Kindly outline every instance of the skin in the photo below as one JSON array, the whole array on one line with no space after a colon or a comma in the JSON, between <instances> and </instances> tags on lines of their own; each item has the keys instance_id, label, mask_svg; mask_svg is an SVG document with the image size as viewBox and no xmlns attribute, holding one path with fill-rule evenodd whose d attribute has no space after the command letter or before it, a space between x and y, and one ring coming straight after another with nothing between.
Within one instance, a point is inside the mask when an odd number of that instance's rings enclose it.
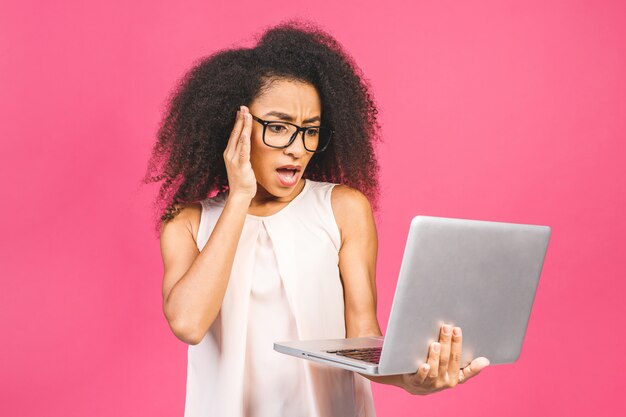
<instances>
[{"instance_id":1,"label":"skin","mask_svg":"<svg viewBox=\"0 0 626 417\"><path fill-rule=\"evenodd\" d=\"M161 232L161 250L164 263L163 296L164 313L175 335L186 343L198 344L216 317L226 290L236 248L246 215L269 216L281 210L302 191L305 182L301 177L314 154L305 149L300 136L287 148L277 149L266 146L262 140L262 125L252 120L250 113L265 120L286 121L302 126L320 125L319 121L303 122L312 118L321 117L321 101L314 85L281 78L247 107L241 105L224 154L230 188L223 210L207 243L201 252L197 249L196 242L202 206L195 204L185 207L177 217L163 226ZM346 337L382 336L376 315L376 288L375 275L377 251L377 233L369 200L359 191L343 185L336 185L331 196L331 206L341 234L342 245L339 254L339 269L344 290ZM451 388L474 377L490 362L485 358L476 358L467 366L461 369L462 337L461 328L444 325L441 329L438 342L431 344L426 362L413 374L374 377L360 374L373 381L398 386L415 395L423 395ZM302 166L298 182L292 187L283 186L278 179L276 168L288 164ZM265 115L272 110L291 116L290 120Z\"/></svg>"}]
</instances>

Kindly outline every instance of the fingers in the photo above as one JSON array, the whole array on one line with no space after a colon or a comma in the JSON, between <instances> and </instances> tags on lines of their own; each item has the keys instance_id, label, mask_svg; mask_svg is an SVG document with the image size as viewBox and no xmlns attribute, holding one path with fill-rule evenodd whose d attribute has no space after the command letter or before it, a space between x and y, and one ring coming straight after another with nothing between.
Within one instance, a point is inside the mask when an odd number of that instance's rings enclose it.
<instances>
[{"instance_id":1,"label":"fingers","mask_svg":"<svg viewBox=\"0 0 626 417\"><path fill-rule=\"evenodd\" d=\"M237 113L235 124L231 132L224 154L225 157L230 159L235 150L239 137L243 129L245 120L243 116L243 107L242 105Z\"/></svg>"},{"instance_id":2,"label":"fingers","mask_svg":"<svg viewBox=\"0 0 626 417\"><path fill-rule=\"evenodd\" d=\"M450 361L448 367L448 373L450 377L450 381L454 386L458 381L459 373L461 365L462 349L462 333L460 327L454 327L452 330L451 342L450 355Z\"/></svg>"},{"instance_id":3,"label":"fingers","mask_svg":"<svg viewBox=\"0 0 626 417\"><path fill-rule=\"evenodd\" d=\"M452 326L445 324L447 325L443 325L440 331L439 341L441 345L441 349L439 363L439 371L438 371L440 378L444 378L447 374L450 360L451 342Z\"/></svg>"},{"instance_id":4,"label":"fingers","mask_svg":"<svg viewBox=\"0 0 626 417\"><path fill-rule=\"evenodd\" d=\"M414 383L417 385L422 385L428 376L429 372L431 368L429 364L425 363L420 366L418 370L414 375Z\"/></svg>"},{"instance_id":5,"label":"fingers","mask_svg":"<svg viewBox=\"0 0 626 417\"><path fill-rule=\"evenodd\" d=\"M236 154L235 156L238 157L240 162L248 161L250 157L250 145L252 125L252 118L250 113L245 110L243 114L244 118L244 122L242 131L237 142L235 150Z\"/></svg>"},{"instance_id":6,"label":"fingers","mask_svg":"<svg viewBox=\"0 0 626 417\"><path fill-rule=\"evenodd\" d=\"M427 376L428 380L433 381L437 379L439 375L438 373L439 369L440 352L441 348L440 343L435 342L431 344L429 349L428 360L427 362L430 368L430 370Z\"/></svg>"},{"instance_id":7,"label":"fingers","mask_svg":"<svg viewBox=\"0 0 626 417\"><path fill-rule=\"evenodd\" d=\"M489 360L484 357L478 357L473 360L469 365L459 371L459 383L464 383L469 379L479 374L482 369L489 365Z\"/></svg>"},{"instance_id":8,"label":"fingers","mask_svg":"<svg viewBox=\"0 0 626 417\"><path fill-rule=\"evenodd\" d=\"M467 367L461 369L462 353L462 332L460 327L454 327L445 323L440 330L439 342L432 343L429 348L427 363L422 364L415 373L403 375L404 388L414 394L425 394L451 388L472 378L480 373L490 362L484 357L475 358Z\"/></svg>"}]
</instances>

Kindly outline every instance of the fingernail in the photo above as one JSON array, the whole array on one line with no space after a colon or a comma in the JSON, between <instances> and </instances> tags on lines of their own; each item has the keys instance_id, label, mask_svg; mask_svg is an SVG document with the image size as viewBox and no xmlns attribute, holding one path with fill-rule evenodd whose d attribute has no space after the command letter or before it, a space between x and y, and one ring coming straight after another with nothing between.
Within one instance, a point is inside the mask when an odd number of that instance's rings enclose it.
<instances>
[{"instance_id":1,"label":"fingernail","mask_svg":"<svg viewBox=\"0 0 626 417\"><path fill-rule=\"evenodd\" d=\"M443 334L448 335L451 333L451 326L447 325L444 325L443 328Z\"/></svg>"},{"instance_id":2,"label":"fingernail","mask_svg":"<svg viewBox=\"0 0 626 417\"><path fill-rule=\"evenodd\" d=\"M456 326L453 330L453 334L456 336L461 336L461 328L457 327Z\"/></svg>"},{"instance_id":3,"label":"fingernail","mask_svg":"<svg viewBox=\"0 0 626 417\"><path fill-rule=\"evenodd\" d=\"M440 345L438 343L434 343L436 344L433 344L433 352L438 353L440 348Z\"/></svg>"},{"instance_id":4,"label":"fingernail","mask_svg":"<svg viewBox=\"0 0 626 417\"><path fill-rule=\"evenodd\" d=\"M427 372L430 370L430 366L428 364L424 364L423 366L423 370Z\"/></svg>"},{"instance_id":5,"label":"fingernail","mask_svg":"<svg viewBox=\"0 0 626 417\"><path fill-rule=\"evenodd\" d=\"M243 112L244 108L243 110L243 106L244 105L240 106L240 111Z\"/></svg>"}]
</instances>

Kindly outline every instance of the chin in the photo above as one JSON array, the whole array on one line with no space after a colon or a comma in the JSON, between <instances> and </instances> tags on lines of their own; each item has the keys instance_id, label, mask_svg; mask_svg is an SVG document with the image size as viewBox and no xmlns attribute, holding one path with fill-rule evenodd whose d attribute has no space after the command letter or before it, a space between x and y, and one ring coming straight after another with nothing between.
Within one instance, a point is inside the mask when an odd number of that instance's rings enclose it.
<instances>
[{"instance_id":1,"label":"chin","mask_svg":"<svg viewBox=\"0 0 626 417\"><path fill-rule=\"evenodd\" d=\"M268 190L271 194L277 197L287 197L293 193L296 188L298 184L299 183L295 183L297 184L291 187L276 186L271 189L273 190Z\"/></svg>"}]
</instances>

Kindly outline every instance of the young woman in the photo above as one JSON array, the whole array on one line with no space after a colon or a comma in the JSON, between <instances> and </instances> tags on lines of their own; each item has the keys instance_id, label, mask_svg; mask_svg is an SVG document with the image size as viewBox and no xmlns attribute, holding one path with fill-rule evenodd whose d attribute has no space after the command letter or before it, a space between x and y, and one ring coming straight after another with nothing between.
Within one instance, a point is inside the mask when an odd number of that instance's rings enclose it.
<instances>
[{"instance_id":1,"label":"young woman","mask_svg":"<svg viewBox=\"0 0 626 417\"><path fill-rule=\"evenodd\" d=\"M184 79L172 98L149 166L160 174L146 177L150 181L164 180L158 201L167 203L159 222L164 270L162 308L173 333L189 346L185 416L374 416L370 380L401 387L413 394L426 394L455 386L479 373L489 362L480 357L461 370L461 329L443 325L438 343L432 343L426 363L413 374L374 378L280 354L273 350L273 341L300 339L381 336L376 314L375 272L377 251L377 235L371 209L376 207L378 165L372 148L379 131L376 106L358 69L332 37L311 25L291 21L266 31L254 48L220 51L197 64Z\"/></svg>"}]
</instances>

